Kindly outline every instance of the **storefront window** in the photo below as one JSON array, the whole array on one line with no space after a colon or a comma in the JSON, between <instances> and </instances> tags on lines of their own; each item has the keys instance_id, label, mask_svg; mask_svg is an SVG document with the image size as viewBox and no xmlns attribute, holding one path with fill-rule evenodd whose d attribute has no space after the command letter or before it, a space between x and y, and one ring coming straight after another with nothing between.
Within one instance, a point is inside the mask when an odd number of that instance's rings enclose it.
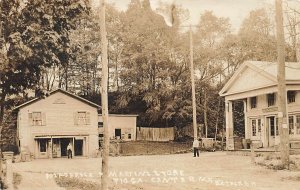
<instances>
[{"instance_id":1,"label":"storefront window","mask_svg":"<svg viewBox=\"0 0 300 190\"><path fill-rule=\"evenodd\" d=\"M47 140L45 139L41 139L40 142L40 152L46 152Z\"/></svg>"}]
</instances>

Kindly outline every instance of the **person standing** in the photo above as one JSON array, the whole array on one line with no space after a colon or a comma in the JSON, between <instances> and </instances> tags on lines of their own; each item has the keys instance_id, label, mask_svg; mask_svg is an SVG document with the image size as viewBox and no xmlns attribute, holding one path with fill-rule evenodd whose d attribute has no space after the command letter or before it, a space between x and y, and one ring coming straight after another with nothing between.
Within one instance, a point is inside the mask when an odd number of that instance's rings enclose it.
<instances>
[{"instance_id":1,"label":"person standing","mask_svg":"<svg viewBox=\"0 0 300 190\"><path fill-rule=\"evenodd\" d=\"M70 142L67 147L68 160L70 157L72 160L72 147Z\"/></svg>"},{"instance_id":2,"label":"person standing","mask_svg":"<svg viewBox=\"0 0 300 190\"><path fill-rule=\"evenodd\" d=\"M199 144L200 144L197 138L195 138L193 142L194 157L196 157L196 154L198 158L199 156Z\"/></svg>"}]
</instances>

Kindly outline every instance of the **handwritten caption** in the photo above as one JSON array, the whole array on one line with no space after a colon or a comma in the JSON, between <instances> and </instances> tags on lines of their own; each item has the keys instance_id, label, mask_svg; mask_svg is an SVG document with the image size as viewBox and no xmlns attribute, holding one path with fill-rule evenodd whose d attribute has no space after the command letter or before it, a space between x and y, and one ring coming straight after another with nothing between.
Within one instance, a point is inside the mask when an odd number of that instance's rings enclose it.
<instances>
[{"instance_id":1,"label":"handwritten caption","mask_svg":"<svg viewBox=\"0 0 300 190\"><path fill-rule=\"evenodd\" d=\"M171 183L193 183L202 182L212 184L218 186L228 186L243 187L241 186L248 187L256 187L256 182L247 181L243 180L232 181L232 180L219 179L219 177L209 177L201 176L185 175L185 172L182 170L153 170L151 171L113 171L109 172L109 176L115 184L130 184L153 183L158 184L162 183L166 184ZM95 178L103 176L101 172L97 173L85 172L62 172L60 173L46 173L46 178L49 179L65 177L74 178Z\"/></svg>"}]
</instances>

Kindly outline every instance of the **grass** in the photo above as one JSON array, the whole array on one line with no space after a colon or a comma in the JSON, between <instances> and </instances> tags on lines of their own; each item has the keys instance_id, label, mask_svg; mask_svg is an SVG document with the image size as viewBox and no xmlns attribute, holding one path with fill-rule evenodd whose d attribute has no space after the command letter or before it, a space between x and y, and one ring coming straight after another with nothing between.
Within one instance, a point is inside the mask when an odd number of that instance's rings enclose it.
<instances>
[{"instance_id":1,"label":"grass","mask_svg":"<svg viewBox=\"0 0 300 190\"><path fill-rule=\"evenodd\" d=\"M280 155L276 154L268 154L266 155L258 155L255 159L255 163L259 165L264 166L269 169L276 170L281 170L288 169L282 164ZM300 164L299 155L297 156L290 156L289 169L295 171L299 171L300 169Z\"/></svg>"},{"instance_id":2,"label":"grass","mask_svg":"<svg viewBox=\"0 0 300 190\"><path fill-rule=\"evenodd\" d=\"M94 182L84 180L76 178L62 177L58 177L60 178L55 178L55 182L61 187L65 188L67 190L99 190L100 186L101 185Z\"/></svg>"}]
</instances>

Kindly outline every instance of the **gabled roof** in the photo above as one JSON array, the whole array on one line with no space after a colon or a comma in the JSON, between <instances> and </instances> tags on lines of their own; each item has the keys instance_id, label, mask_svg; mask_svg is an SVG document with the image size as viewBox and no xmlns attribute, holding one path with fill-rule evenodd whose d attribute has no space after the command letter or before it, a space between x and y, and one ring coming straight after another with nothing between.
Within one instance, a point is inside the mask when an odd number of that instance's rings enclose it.
<instances>
[{"instance_id":1,"label":"gabled roof","mask_svg":"<svg viewBox=\"0 0 300 190\"><path fill-rule=\"evenodd\" d=\"M219 93L220 96L226 96L228 92L234 85L244 73L247 69L251 69L256 74L257 78L264 79L269 82L265 82L262 87L260 86L256 88L261 88L273 86L277 85L277 62L273 62L253 61L246 61L236 70L234 74L225 85L221 90ZM286 67L286 84L300 84L300 63L294 62L287 62L285 63ZM255 89L249 87L247 90L247 86L245 86L243 90L244 91L250 90L254 90ZM249 78L246 80L254 80L254 78Z\"/></svg>"},{"instance_id":2,"label":"gabled roof","mask_svg":"<svg viewBox=\"0 0 300 190\"><path fill-rule=\"evenodd\" d=\"M50 96L56 93L60 92L71 97L83 102L91 106L98 108L100 108L100 106L92 102L81 97L66 91L62 89L57 89L55 90L51 92L50 92L49 96ZM17 110L21 108L29 105L42 99L40 98L35 98L33 99L28 101L20 105L15 107L14 110Z\"/></svg>"}]
</instances>

